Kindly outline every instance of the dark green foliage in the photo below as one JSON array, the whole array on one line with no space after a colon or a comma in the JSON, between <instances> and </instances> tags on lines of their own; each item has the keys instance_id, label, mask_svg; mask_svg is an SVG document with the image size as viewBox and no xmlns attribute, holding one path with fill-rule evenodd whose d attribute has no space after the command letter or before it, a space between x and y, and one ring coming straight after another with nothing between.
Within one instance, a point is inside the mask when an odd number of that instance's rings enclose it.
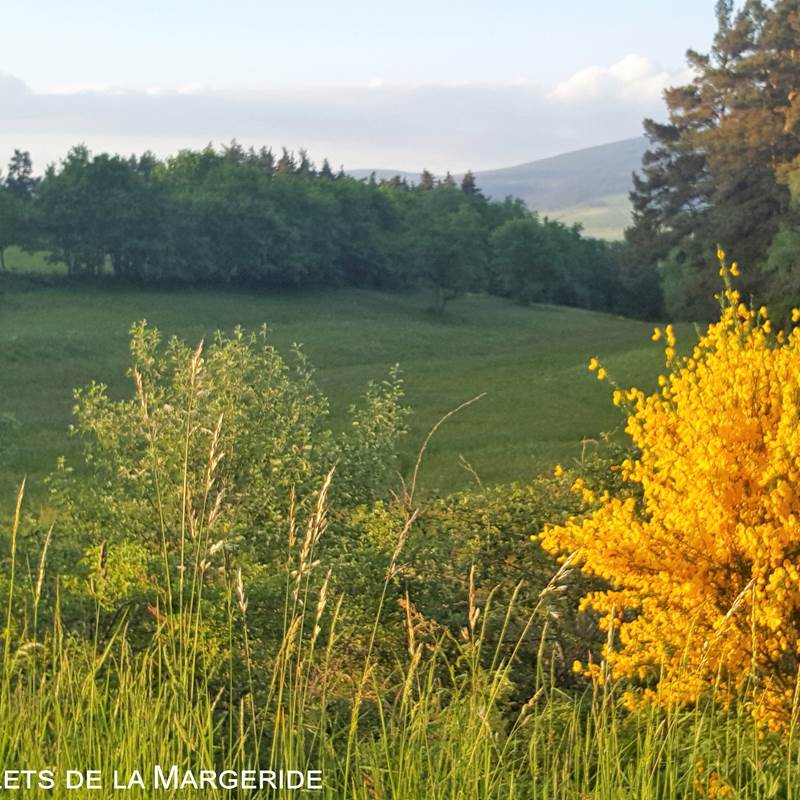
<instances>
[{"instance_id":1,"label":"dark green foliage","mask_svg":"<svg viewBox=\"0 0 800 800\"><path fill-rule=\"evenodd\" d=\"M9 163L6 177L4 183L7 190L20 200L24 201L32 198L37 182L33 175L33 169L32 160L29 152L15 149Z\"/></svg>"},{"instance_id":2,"label":"dark green foliage","mask_svg":"<svg viewBox=\"0 0 800 800\"><path fill-rule=\"evenodd\" d=\"M579 226L566 226L559 222L525 214L509 220L494 230L491 236L491 284L495 292L522 303L543 302L602 310L653 320L661 313L662 301L658 275L655 269L637 262L631 249L621 244L583 238Z\"/></svg>"},{"instance_id":3,"label":"dark green foliage","mask_svg":"<svg viewBox=\"0 0 800 800\"><path fill-rule=\"evenodd\" d=\"M32 173L32 163L29 153L15 149L9 164L6 176L0 182L0 272L6 271L5 250L12 245L25 246L31 244L34 238L32 222L32 205L33 193L37 182Z\"/></svg>"},{"instance_id":4,"label":"dark green foliage","mask_svg":"<svg viewBox=\"0 0 800 800\"><path fill-rule=\"evenodd\" d=\"M521 217L507 222L494 231L491 240L493 258L492 265L503 294L524 303L535 302L554 302L562 293L567 282L567 276L562 255L557 248L555 238L549 235L547 227L534 217Z\"/></svg>"},{"instance_id":5,"label":"dark green foliage","mask_svg":"<svg viewBox=\"0 0 800 800\"><path fill-rule=\"evenodd\" d=\"M168 231L165 216L165 199L155 183L147 179L147 172L151 168L146 158L134 165L118 156L100 155L92 158L85 147L72 148L59 171L51 168L37 189L35 210L42 239L56 259L67 264L70 275L98 275L104 271L107 263L118 277L135 278L147 274L149 265L158 264L166 254L166 238Z\"/></svg>"},{"instance_id":6,"label":"dark green foliage","mask_svg":"<svg viewBox=\"0 0 800 800\"><path fill-rule=\"evenodd\" d=\"M150 153L125 159L107 154L92 156L84 146L74 147L58 167L50 167L40 183L31 183L29 162L19 153L9 169L8 189L1 197L0 253L10 244L48 251L74 277L107 274L138 284L244 285L284 289L348 286L391 289L422 285L432 291L434 311L443 312L448 301L467 291L489 291L524 302L545 301L645 315L652 311L620 299L618 247L584 237L579 227L538 220L520 200L490 201L480 193L470 172L458 187L450 174L440 181L425 169L415 187L398 177L378 182L373 175L362 181L334 172L326 160L318 171L305 149L294 153L284 148L277 160L270 150L246 150L235 141L217 150L209 146L199 151L185 150L161 162ZM644 270L633 281L652 282L652 274ZM24 224L16 219L24 205Z\"/></svg>"},{"instance_id":7,"label":"dark green foliage","mask_svg":"<svg viewBox=\"0 0 800 800\"><path fill-rule=\"evenodd\" d=\"M27 210L24 202L5 187L0 184L0 271L6 271L5 253L6 249L25 240L27 232Z\"/></svg>"},{"instance_id":8,"label":"dark green foliage","mask_svg":"<svg viewBox=\"0 0 800 800\"><path fill-rule=\"evenodd\" d=\"M350 622L343 634L347 639L347 648L357 658L363 655L376 593L401 540L403 567L390 583L376 645L382 662L390 665L406 645L401 632L403 617L411 621L420 637L429 644L453 648L470 628L470 607L489 614L483 633L487 644L485 668L497 657L511 660L509 702L520 703L530 698L540 677L532 665L544 662L560 685L573 685L572 662L597 653L604 639L591 617L578 611L579 597L600 584L572 570L564 574L555 593L545 590L560 567L533 539L545 527L587 510L581 495L570 489L576 476L597 491L623 492L613 462L624 456L618 448L605 446L586 456L560 478L540 477L528 482L499 485L421 501L402 495L393 501L382 501L334 516L319 556L331 565L335 588L345 596ZM490 616L492 608L513 609L509 615ZM419 512L409 528L408 524L411 507Z\"/></svg>"},{"instance_id":9,"label":"dark green foliage","mask_svg":"<svg viewBox=\"0 0 800 800\"><path fill-rule=\"evenodd\" d=\"M479 194L479 192L474 174L468 170L463 177L461 184L462 191L469 195Z\"/></svg>"},{"instance_id":10,"label":"dark green foliage","mask_svg":"<svg viewBox=\"0 0 800 800\"><path fill-rule=\"evenodd\" d=\"M415 281L433 290L434 298L432 308L437 314L444 311L446 303L465 291L482 288L487 265L487 228L479 213L453 185L444 184L438 188L425 190L413 203L409 217L408 243L405 249L409 256Z\"/></svg>"},{"instance_id":11,"label":"dark green foliage","mask_svg":"<svg viewBox=\"0 0 800 800\"><path fill-rule=\"evenodd\" d=\"M790 191L790 207L771 242L763 268L771 290L771 297L774 316L786 318L790 316L792 307L797 306L800 301L800 156L782 173Z\"/></svg>"}]
</instances>

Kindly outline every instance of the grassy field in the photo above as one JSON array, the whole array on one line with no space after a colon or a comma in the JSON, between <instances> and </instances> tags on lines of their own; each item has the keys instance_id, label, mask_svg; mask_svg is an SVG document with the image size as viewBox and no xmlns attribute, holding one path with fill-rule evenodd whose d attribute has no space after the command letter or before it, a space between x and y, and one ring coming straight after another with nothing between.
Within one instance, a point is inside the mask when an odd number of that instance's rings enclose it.
<instances>
[{"instance_id":1,"label":"grassy field","mask_svg":"<svg viewBox=\"0 0 800 800\"><path fill-rule=\"evenodd\" d=\"M570 225L580 223L587 235L610 240L622 240L625 229L631 226L631 206L627 193L609 195L597 198L589 202L542 213Z\"/></svg>"},{"instance_id":2,"label":"grassy field","mask_svg":"<svg viewBox=\"0 0 800 800\"><path fill-rule=\"evenodd\" d=\"M5 255L6 267L9 271L30 274L63 275L67 274L67 266L63 263L54 263L47 260L47 254L42 252L28 252L18 247L14 246L7 248Z\"/></svg>"},{"instance_id":3,"label":"grassy field","mask_svg":"<svg viewBox=\"0 0 800 800\"><path fill-rule=\"evenodd\" d=\"M333 402L334 423L342 420L348 404L357 398L368 380L381 378L392 364L400 362L405 375L409 403L414 409L411 434L405 442L405 461L409 463L428 430L446 412L483 391L487 397L448 422L431 444L423 476L426 489L454 490L473 480L459 462L461 455L487 483L521 479L580 454L582 439L619 428L622 420L609 401L609 386L597 382L584 366L591 355L599 355L621 382L651 383L659 368L660 352L650 341L648 324L578 310L552 307L522 308L497 299L470 296L453 303L441 319L428 313L426 296L386 294L352 290L274 296L252 293L209 291L140 291L127 288L50 287L8 291L0 297L0 424L3 428L3 462L0 468L0 489L6 497L25 473L34 496L58 455L77 456L76 444L68 439L73 389L94 379L107 383L118 397L133 390L126 376L128 329L133 321L144 318L164 331L194 342L218 329L230 330L238 323L251 328L267 321L273 332L273 341L285 354L292 343L301 341L318 370L318 380Z\"/></svg>"}]
</instances>

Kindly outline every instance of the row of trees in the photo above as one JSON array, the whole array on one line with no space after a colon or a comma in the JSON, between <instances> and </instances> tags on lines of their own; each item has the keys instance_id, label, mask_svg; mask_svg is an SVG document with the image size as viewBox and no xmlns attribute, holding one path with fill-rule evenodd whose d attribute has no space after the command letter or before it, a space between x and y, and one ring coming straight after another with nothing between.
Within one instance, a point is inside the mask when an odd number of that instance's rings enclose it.
<instances>
[{"instance_id":1,"label":"row of trees","mask_svg":"<svg viewBox=\"0 0 800 800\"><path fill-rule=\"evenodd\" d=\"M716 1L718 28L709 54L688 51L687 58L695 76L690 84L669 89L664 93L670 119L663 124L647 119L644 127L651 143L633 189L634 224L627 234L637 261L661 264L666 305L671 315L695 318L711 315L712 284L717 278L713 257L718 242L747 266L745 290L782 310L800 297L800 161L800 3L796 0L746 0L737 11L732 0Z\"/></svg>"},{"instance_id":2,"label":"row of trees","mask_svg":"<svg viewBox=\"0 0 800 800\"><path fill-rule=\"evenodd\" d=\"M148 153L128 158L106 154L93 155L83 146L74 147L59 165L50 166L41 179L35 179L28 153L16 151L0 191L0 252L11 244L48 251L53 259L66 263L70 276L96 276L109 270L119 278L141 283L254 285L275 288L342 286L389 288L424 286L432 290L437 311L460 292L484 290L524 302L552 302L645 315L657 314L659 299L655 274L635 270L620 247L583 237L579 228L540 218L517 200L490 201L481 194L470 172L458 183L449 175L440 181L426 170L414 186L398 177L386 181L360 180L333 171L326 160L318 170L304 151L276 156L269 149L245 150L235 142L221 149L185 150L163 161Z\"/></svg>"}]
</instances>

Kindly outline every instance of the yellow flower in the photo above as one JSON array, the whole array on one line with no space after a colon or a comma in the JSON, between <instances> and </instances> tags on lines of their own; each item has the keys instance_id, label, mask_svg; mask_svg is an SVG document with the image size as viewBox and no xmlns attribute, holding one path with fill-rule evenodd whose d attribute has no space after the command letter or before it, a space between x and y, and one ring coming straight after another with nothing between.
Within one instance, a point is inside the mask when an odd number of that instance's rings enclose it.
<instances>
[{"instance_id":1,"label":"yellow flower","mask_svg":"<svg viewBox=\"0 0 800 800\"><path fill-rule=\"evenodd\" d=\"M655 342L659 341L662 335L662 332L660 328L655 328L651 337L651 341Z\"/></svg>"},{"instance_id":2,"label":"yellow flower","mask_svg":"<svg viewBox=\"0 0 800 800\"><path fill-rule=\"evenodd\" d=\"M583 672L583 668L582 663L578 660L574 660L572 666L572 671L575 673L579 673Z\"/></svg>"},{"instance_id":3,"label":"yellow flower","mask_svg":"<svg viewBox=\"0 0 800 800\"><path fill-rule=\"evenodd\" d=\"M740 274L738 264L737 262L733 262L730 269L730 274L735 277L739 277Z\"/></svg>"},{"instance_id":4,"label":"yellow flower","mask_svg":"<svg viewBox=\"0 0 800 800\"><path fill-rule=\"evenodd\" d=\"M564 474L564 469L562 465L561 464L557 464L554 469L553 473L556 478L561 478Z\"/></svg>"},{"instance_id":5,"label":"yellow flower","mask_svg":"<svg viewBox=\"0 0 800 800\"><path fill-rule=\"evenodd\" d=\"M739 701L741 692L761 730L783 731L791 723L795 665L800 649L800 477L800 394L792 389L800 372L800 335L774 336L766 307L753 312L740 303L738 292L723 292L720 320L708 326L689 356L676 358L674 330L665 327L665 356L672 365L670 375L658 377L659 387L651 395L635 389L613 391L614 404L628 398L626 431L637 455L627 458L618 471L624 489L616 497L600 491L596 498L579 479L572 489L594 507L591 513L545 529L538 541L554 556L580 552L583 569L611 587L585 595L580 608L597 612L602 629L614 633L615 646L604 655L612 678L659 675L658 686L627 694L628 704L658 703L668 707L695 703L715 686L722 704ZM731 792L720 776L709 773L703 783L721 798ZM757 688L741 690L754 671L760 676ZM606 378L605 370L593 359L598 379ZM800 323L800 309L792 310L792 321Z\"/></svg>"},{"instance_id":6,"label":"yellow flower","mask_svg":"<svg viewBox=\"0 0 800 800\"><path fill-rule=\"evenodd\" d=\"M605 379L607 375L607 371L604 368L600 367L597 372L597 380L601 381Z\"/></svg>"},{"instance_id":7,"label":"yellow flower","mask_svg":"<svg viewBox=\"0 0 800 800\"><path fill-rule=\"evenodd\" d=\"M594 358L591 358L588 364L588 368L590 371L594 371L598 369L599 365L599 361L596 357L592 357Z\"/></svg>"},{"instance_id":8,"label":"yellow flower","mask_svg":"<svg viewBox=\"0 0 800 800\"><path fill-rule=\"evenodd\" d=\"M726 255L725 251L720 247L718 245L717 252L717 257L718 261L723 262L725 261Z\"/></svg>"}]
</instances>

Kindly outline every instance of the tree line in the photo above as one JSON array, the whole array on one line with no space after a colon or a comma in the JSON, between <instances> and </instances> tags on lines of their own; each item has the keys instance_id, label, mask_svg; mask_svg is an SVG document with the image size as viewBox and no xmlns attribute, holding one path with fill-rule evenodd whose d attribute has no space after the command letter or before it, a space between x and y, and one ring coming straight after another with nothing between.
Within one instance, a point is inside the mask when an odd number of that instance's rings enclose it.
<instances>
[{"instance_id":1,"label":"tree line","mask_svg":"<svg viewBox=\"0 0 800 800\"><path fill-rule=\"evenodd\" d=\"M149 153L128 157L103 153L94 155L84 146L73 147L60 163L49 166L41 178L35 177L29 153L16 150L0 185L0 268L4 268L3 251L11 245L46 251L51 259L65 263L70 277L95 277L109 272L120 279L145 285L232 285L284 289L345 286L385 289L424 287L432 292L434 309L442 312L447 302L465 291L485 291L525 303L549 302L650 317L658 313L660 297L654 270L641 270L630 260L626 247L585 237L579 226L569 226L529 211L521 200L492 201L483 195L469 171L459 183L450 175L438 180L426 169L414 185L398 176L388 180L356 179L332 168L326 159L318 168L305 152L244 149L234 141L226 147L184 151L162 160Z\"/></svg>"},{"instance_id":2,"label":"tree line","mask_svg":"<svg viewBox=\"0 0 800 800\"><path fill-rule=\"evenodd\" d=\"M732 0L716 1L717 30L709 53L687 52L687 60L695 75L691 83L666 90L667 122L645 121L645 131L651 143L633 187L634 224L626 235L639 262L659 265L667 310L672 316L694 319L714 316L711 298L718 279L714 253L719 243L745 266L742 279L745 292L774 306L776 314L785 313L800 298L800 2L796 0L747 0L737 9Z\"/></svg>"}]
</instances>

